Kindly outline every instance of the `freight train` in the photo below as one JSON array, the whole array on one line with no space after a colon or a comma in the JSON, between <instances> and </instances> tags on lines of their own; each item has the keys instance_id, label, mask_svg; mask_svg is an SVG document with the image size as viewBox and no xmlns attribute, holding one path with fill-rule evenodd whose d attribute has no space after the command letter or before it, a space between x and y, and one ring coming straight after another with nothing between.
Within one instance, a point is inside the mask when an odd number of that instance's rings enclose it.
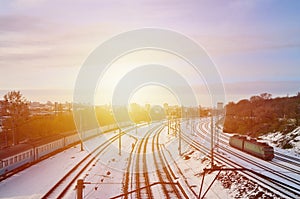
<instances>
[{"instance_id":1,"label":"freight train","mask_svg":"<svg viewBox=\"0 0 300 199\"><path fill-rule=\"evenodd\" d=\"M246 136L234 135L229 139L229 145L233 147L243 151L257 157L261 158L265 160L272 160L274 157L274 150L272 146L270 146L266 143L259 142L255 139L248 139Z\"/></svg>"},{"instance_id":2,"label":"freight train","mask_svg":"<svg viewBox=\"0 0 300 199\"><path fill-rule=\"evenodd\" d=\"M57 135L45 138L29 143L18 144L18 145L8 148L0 150L0 179L10 172L17 170L25 166L40 160L48 155L50 155L66 148L67 147L77 144L80 140L79 134L75 132L70 133ZM119 125L123 127L132 125L130 122L124 122L121 124L113 124L101 127L102 132L110 131L117 129ZM90 130L84 132L84 139L86 140L95 137L101 133L96 130Z\"/></svg>"}]
</instances>

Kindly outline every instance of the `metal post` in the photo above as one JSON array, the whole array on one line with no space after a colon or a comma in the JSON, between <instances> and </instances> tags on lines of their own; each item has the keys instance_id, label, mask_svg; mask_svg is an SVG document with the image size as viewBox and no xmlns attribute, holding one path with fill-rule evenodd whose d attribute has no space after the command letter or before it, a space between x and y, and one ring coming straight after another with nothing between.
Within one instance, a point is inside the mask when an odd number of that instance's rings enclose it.
<instances>
[{"instance_id":1,"label":"metal post","mask_svg":"<svg viewBox=\"0 0 300 199\"><path fill-rule=\"evenodd\" d=\"M16 145L16 130L15 123L15 119L13 118L12 122L13 123L12 128L12 135L13 141L12 142L12 146ZM15 113L13 114L15 115ZM13 116L14 117L16 116Z\"/></svg>"},{"instance_id":2,"label":"metal post","mask_svg":"<svg viewBox=\"0 0 300 199\"><path fill-rule=\"evenodd\" d=\"M175 119L175 137L177 137L177 130L178 126L177 119Z\"/></svg>"},{"instance_id":3,"label":"metal post","mask_svg":"<svg viewBox=\"0 0 300 199\"><path fill-rule=\"evenodd\" d=\"M8 129L5 129L5 147L9 146L8 145Z\"/></svg>"},{"instance_id":4,"label":"metal post","mask_svg":"<svg viewBox=\"0 0 300 199\"><path fill-rule=\"evenodd\" d=\"M213 150L215 149L213 149L214 145L213 147L214 139L214 134L213 125L214 127L213 122L213 114L211 114L211 168L215 167L214 166L213 160L214 158Z\"/></svg>"},{"instance_id":5,"label":"metal post","mask_svg":"<svg viewBox=\"0 0 300 199\"><path fill-rule=\"evenodd\" d=\"M137 136L137 124L135 124L135 133Z\"/></svg>"},{"instance_id":6,"label":"metal post","mask_svg":"<svg viewBox=\"0 0 300 199\"><path fill-rule=\"evenodd\" d=\"M170 133L170 118L168 116L168 136Z\"/></svg>"},{"instance_id":7,"label":"metal post","mask_svg":"<svg viewBox=\"0 0 300 199\"><path fill-rule=\"evenodd\" d=\"M204 170L203 175L202 181L201 182L200 189L198 197L198 199L202 198L201 197L201 195L203 187L205 177L206 171L207 170Z\"/></svg>"},{"instance_id":8,"label":"metal post","mask_svg":"<svg viewBox=\"0 0 300 199\"><path fill-rule=\"evenodd\" d=\"M121 128L119 128L119 155L121 155Z\"/></svg>"},{"instance_id":9,"label":"metal post","mask_svg":"<svg viewBox=\"0 0 300 199\"><path fill-rule=\"evenodd\" d=\"M80 146L80 150L83 151L84 150L83 147L83 139L82 128L83 130L82 125L82 115L80 112L80 133L81 139Z\"/></svg>"},{"instance_id":10,"label":"metal post","mask_svg":"<svg viewBox=\"0 0 300 199\"><path fill-rule=\"evenodd\" d=\"M202 198L199 192L199 194L201 198L201 199L203 199L207 193L211 188L214 183L218 177L221 171L220 169L219 171L209 186L206 191L203 195Z\"/></svg>"},{"instance_id":11,"label":"metal post","mask_svg":"<svg viewBox=\"0 0 300 199\"><path fill-rule=\"evenodd\" d=\"M179 151L179 155L181 155L181 133L180 124L179 122L178 127L179 141L179 148L178 146Z\"/></svg>"},{"instance_id":12,"label":"metal post","mask_svg":"<svg viewBox=\"0 0 300 199\"><path fill-rule=\"evenodd\" d=\"M83 195L84 181L82 179L78 179L80 180L77 180L77 187L76 185L77 191L77 199L83 199Z\"/></svg>"},{"instance_id":13,"label":"metal post","mask_svg":"<svg viewBox=\"0 0 300 199\"><path fill-rule=\"evenodd\" d=\"M217 124L213 125L215 126L215 131L217 142L217 152L219 152L219 140L220 132L218 128L217 129ZM219 122L220 117L219 116L219 110L217 110L217 118L216 122Z\"/></svg>"}]
</instances>

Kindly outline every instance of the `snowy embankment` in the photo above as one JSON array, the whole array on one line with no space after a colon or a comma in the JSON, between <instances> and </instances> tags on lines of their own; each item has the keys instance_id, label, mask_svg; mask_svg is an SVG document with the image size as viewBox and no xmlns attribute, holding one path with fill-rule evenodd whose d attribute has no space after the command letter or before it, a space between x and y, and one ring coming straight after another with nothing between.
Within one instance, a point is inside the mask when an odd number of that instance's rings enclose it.
<instances>
[{"instance_id":1,"label":"snowy embankment","mask_svg":"<svg viewBox=\"0 0 300 199\"><path fill-rule=\"evenodd\" d=\"M295 153L295 155L300 156L300 127L297 127L297 128L290 132L285 134L281 132L270 133L259 137L261 139L267 141L270 145L278 148L287 150L293 153Z\"/></svg>"},{"instance_id":2,"label":"snowy embankment","mask_svg":"<svg viewBox=\"0 0 300 199\"><path fill-rule=\"evenodd\" d=\"M66 150L48 158L36 164L31 166L24 170L16 174L5 180L0 183L0 198L11 199L24 199L22 198L36 199L41 198L43 194L44 194L76 164L82 160L89 152L80 150L80 145L77 145Z\"/></svg>"},{"instance_id":3,"label":"snowy embankment","mask_svg":"<svg viewBox=\"0 0 300 199\"><path fill-rule=\"evenodd\" d=\"M247 177L242 173L235 171L222 171L218 177L216 183L220 184L227 193L226 198L274 198L278 199L282 197L262 186L258 184L254 181L248 177ZM210 149L210 139L209 141L210 135L209 136L210 129L209 120L202 120L197 127L198 133L195 134L196 136L202 134L204 137L199 136L200 140L198 141L196 137L194 139L200 143ZM229 154L225 154L224 151L219 151L219 154L237 162L240 162L240 160ZM228 136L224 136L220 138L228 144ZM233 168L230 166L226 166L221 163L217 166L223 166L223 168ZM211 158L207 157L208 165L210 165L210 159ZM226 148L230 146L228 146L221 143ZM241 152L244 155L248 155ZM207 138L205 141L205 136ZM235 151L238 153L240 151ZM212 174L217 173L213 172ZM251 164L250 167L251 169Z\"/></svg>"}]
</instances>

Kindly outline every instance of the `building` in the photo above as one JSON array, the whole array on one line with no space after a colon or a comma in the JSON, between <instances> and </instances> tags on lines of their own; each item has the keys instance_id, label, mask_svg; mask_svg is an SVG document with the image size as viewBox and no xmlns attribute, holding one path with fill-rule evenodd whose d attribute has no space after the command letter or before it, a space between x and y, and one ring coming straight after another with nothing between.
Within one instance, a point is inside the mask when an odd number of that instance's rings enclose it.
<instances>
[{"instance_id":1,"label":"building","mask_svg":"<svg viewBox=\"0 0 300 199\"><path fill-rule=\"evenodd\" d=\"M218 102L217 105L217 110L223 110L224 108L223 102Z\"/></svg>"}]
</instances>

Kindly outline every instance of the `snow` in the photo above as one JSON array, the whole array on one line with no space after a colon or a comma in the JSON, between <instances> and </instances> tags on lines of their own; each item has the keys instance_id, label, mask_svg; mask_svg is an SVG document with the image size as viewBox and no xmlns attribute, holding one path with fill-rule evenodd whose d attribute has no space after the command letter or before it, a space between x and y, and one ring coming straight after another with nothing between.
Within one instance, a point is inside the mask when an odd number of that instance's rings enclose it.
<instances>
[{"instance_id":1,"label":"snow","mask_svg":"<svg viewBox=\"0 0 300 199\"><path fill-rule=\"evenodd\" d=\"M299 179L300 177L299 175L287 169L293 169L296 171L295 167L290 165L288 168L273 164L273 162L268 162L252 156L243 152L228 146L228 140L229 136L222 133L219 137L220 141L219 144L224 148L226 148L235 153L247 158L247 159L252 161L252 164L236 156L221 149L220 148L218 153L232 160L240 165L244 167L258 172L274 179L287 183L292 186L299 189L299 185L297 185L279 176L281 174L288 175L288 177L292 177L295 179ZM225 176L225 187L230 189L230 195L235 198L247 198L256 197L260 195L261 189L265 193L263 197L267 197L273 196L270 198L281 198L278 195L266 190L263 186L251 186L253 190L249 189L248 185L252 183L257 184L254 179L248 179L242 176L243 181L239 181L241 175L242 174L236 173L226 172L224 176ZM201 124L196 128L200 133L195 133L196 137L193 138L207 148L210 149L210 127L208 119L202 119ZM278 173L278 175L272 173L257 165L261 165L265 168L269 168L274 171ZM276 160L276 162L283 166L284 162L280 162ZM228 184L233 185L235 186L228 186ZM220 179L222 183L222 178ZM249 195L250 191L252 193ZM297 169L299 170L299 166ZM237 183L234 182L238 181Z\"/></svg>"},{"instance_id":2,"label":"snow","mask_svg":"<svg viewBox=\"0 0 300 199\"><path fill-rule=\"evenodd\" d=\"M132 158L129 171L128 191L135 190L135 175L137 155L140 155L141 166L143 162L142 154L137 153L137 144L147 133L152 128L157 124L141 126L136 130L134 129L122 136L121 156L118 149L119 144L118 139L101 152L94 162L80 177L85 183L84 194L85 198L108 198L116 196L123 193L125 188L125 174L128 168L130 156ZM0 187L0 198L27 198L34 199L39 198L44 194L66 173L78 162L84 158L87 154L101 144L105 142L118 133L118 131L114 131L88 141L84 142L85 151L80 151L80 146L77 145L38 163L11 177L1 182ZM171 131L169 135L166 126L161 132L159 139L159 146L174 176L173 182L179 183L187 194L189 198L197 198L199 193L201 180L203 179L203 169L210 167L211 162L207 155L203 154L189 146L189 143L182 142L182 154L180 155L178 150L179 142L179 135ZM208 192L205 198L218 198L222 199L231 198L253 198L257 197L274 198L280 198L280 197L238 172L234 171L222 171ZM193 132L191 127L192 121L183 121L181 125L182 132L189 134L195 140L204 146L210 149L210 135L204 131L210 131L209 119L204 119L193 122L196 128L205 138L201 137L197 132ZM146 161L148 169L150 184L158 181L158 177L153 157L152 146L152 134L146 146ZM225 151L220 150L220 153L245 166L254 169L271 176L272 175L230 154ZM286 170L277 167L267 162L253 157L235 149L231 149L240 154L261 164L268 164L268 167L275 169L282 173L288 172ZM216 176L217 172L205 174L204 183L202 193L203 194ZM164 196L160 185L151 187L154 198L163 198ZM271 136L262 138L272 143L275 139L281 139L282 135L278 134ZM74 188L67 193L65 198L76 198L75 183ZM300 127L291 132L289 136L299 139ZM221 136L220 139L228 142L228 136ZM290 172L289 175L299 179L300 176ZM299 148L298 141L294 142L295 148ZM131 194L128 198L136 198L136 194ZM275 148L276 152L281 149ZM276 162L281 163L277 159ZM279 179L275 175L274 178Z\"/></svg>"},{"instance_id":3,"label":"snow","mask_svg":"<svg viewBox=\"0 0 300 199\"><path fill-rule=\"evenodd\" d=\"M180 172L178 172L179 182L184 185L185 184L191 189L193 194L189 194L190 198L194 198L198 197L200 189L201 181L203 177L203 169L208 167L210 164L210 160L206 156L195 150L190 147L183 155L181 158L176 161L176 164L171 164L173 170L180 169L184 176L180 175ZM231 198L227 190L222 187L221 183L215 182L208 193L207 192L206 198ZM208 188L211 183L215 177L217 173L205 174L205 180L203 186L202 195ZM184 189L188 192L188 188Z\"/></svg>"},{"instance_id":4,"label":"snow","mask_svg":"<svg viewBox=\"0 0 300 199\"><path fill-rule=\"evenodd\" d=\"M95 163L87 170L89 171L85 173L80 177L85 182L92 183L86 185L84 190L84 194L85 198L109 198L122 193L123 185L122 180L123 182L124 173L128 159L128 155L132 148L132 143L135 143L135 139L131 136L124 135L122 138L122 153L120 156L118 153L118 140L112 144L104 151L100 155L97 159ZM100 142L92 139L88 145L90 147L97 147ZM72 191L65 196L68 198L75 198L76 192ZM141 127L138 132L141 132L145 127ZM135 135L135 129L130 133ZM103 140L100 136L98 140ZM108 134L105 135L108 136Z\"/></svg>"},{"instance_id":5,"label":"snow","mask_svg":"<svg viewBox=\"0 0 300 199\"><path fill-rule=\"evenodd\" d=\"M293 130L293 131L286 134L285 134L281 132L270 133L259 137L261 139L268 142L270 145L281 149L285 149L287 151L291 152L292 154L300 157L300 126Z\"/></svg>"},{"instance_id":6,"label":"snow","mask_svg":"<svg viewBox=\"0 0 300 199\"><path fill-rule=\"evenodd\" d=\"M0 187L0 198L30 198L32 199L39 198L49 190L49 187L53 186L55 183L77 163L81 160L87 155L87 151L80 151L80 145L75 146L55 155L32 166L1 182Z\"/></svg>"}]
</instances>

